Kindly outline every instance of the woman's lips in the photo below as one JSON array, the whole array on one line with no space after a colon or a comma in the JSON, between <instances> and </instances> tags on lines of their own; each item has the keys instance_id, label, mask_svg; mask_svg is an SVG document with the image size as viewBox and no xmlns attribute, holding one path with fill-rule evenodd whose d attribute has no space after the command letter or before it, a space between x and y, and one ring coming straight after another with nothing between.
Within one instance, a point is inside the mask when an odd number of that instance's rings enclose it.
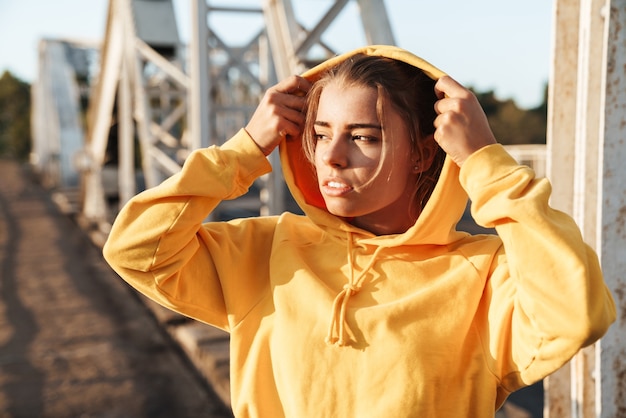
<instances>
[{"instance_id":1,"label":"woman's lips","mask_svg":"<svg viewBox=\"0 0 626 418\"><path fill-rule=\"evenodd\" d=\"M343 182L336 180L326 180L322 186L322 190L324 194L333 197L337 197L342 196L348 193L352 190L352 187Z\"/></svg>"}]
</instances>

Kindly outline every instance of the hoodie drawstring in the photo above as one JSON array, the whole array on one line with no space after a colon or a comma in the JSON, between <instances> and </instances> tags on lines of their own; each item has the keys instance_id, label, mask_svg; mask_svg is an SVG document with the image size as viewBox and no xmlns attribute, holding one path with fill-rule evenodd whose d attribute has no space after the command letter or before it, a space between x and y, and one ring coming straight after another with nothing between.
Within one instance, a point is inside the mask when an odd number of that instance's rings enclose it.
<instances>
[{"instance_id":1,"label":"hoodie drawstring","mask_svg":"<svg viewBox=\"0 0 626 418\"><path fill-rule=\"evenodd\" d=\"M354 277L354 271L355 267L353 257L353 245L352 234L348 232L348 262L350 270L350 275L348 283L344 285L343 289L336 297L333 303L330 323L327 336L325 340L326 344L331 345L346 346L346 327L349 331L349 327L346 321L346 315L347 305L351 296L357 293L361 288L360 283L365 276L376 261L379 251L384 247L378 247L373 254L366 266L356 279ZM337 331L337 336L334 335Z\"/></svg>"}]
</instances>

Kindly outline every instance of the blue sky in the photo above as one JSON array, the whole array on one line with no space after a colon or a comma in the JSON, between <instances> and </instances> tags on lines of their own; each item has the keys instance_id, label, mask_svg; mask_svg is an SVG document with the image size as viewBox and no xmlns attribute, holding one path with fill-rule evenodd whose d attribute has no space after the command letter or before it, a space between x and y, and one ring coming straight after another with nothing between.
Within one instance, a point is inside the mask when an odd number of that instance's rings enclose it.
<instances>
[{"instance_id":1,"label":"blue sky","mask_svg":"<svg viewBox=\"0 0 626 418\"><path fill-rule=\"evenodd\" d=\"M551 55L552 2L545 0L526 0L522 2L507 2L500 0L385 0L397 44L428 60L464 84L482 91L493 88L500 99L514 98L521 107L532 107L539 104L548 78ZM32 82L37 73L37 45L41 38L74 38L97 41L104 36L108 0L0 0L0 71L9 70L21 79ZM340 52L364 45L364 41L359 31L339 23L328 32L326 40ZM307 17L318 15L329 6L329 0L293 0L296 13L304 25L312 24L316 21ZM189 40L189 0L173 0L179 19L179 27L183 41ZM241 28L248 25L226 22L223 36L228 39L242 33ZM237 4L260 5L262 0L209 0L212 5ZM357 4L353 2L344 12L346 22L356 22ZM234 26L238 31L229 31Z\"/></svg>"}]
</instances>

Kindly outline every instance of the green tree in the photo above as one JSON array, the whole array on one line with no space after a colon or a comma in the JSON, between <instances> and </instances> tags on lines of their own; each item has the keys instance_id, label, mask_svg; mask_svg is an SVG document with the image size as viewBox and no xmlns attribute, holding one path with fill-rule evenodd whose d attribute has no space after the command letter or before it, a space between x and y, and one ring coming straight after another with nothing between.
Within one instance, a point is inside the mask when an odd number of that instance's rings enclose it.
<instances>
[{"instance_id":1,"label":"green tree","mask_svg":"<svg viewBox=\"0 0 626 418\"><path fill-rule=\"evenodd\" d=\"M0 78L0 156L15 158L22 161L26 161L29 155L31 146L30 115L31 98L30 93L30 85L13 76L10 72L5 71Z\"/></svg>"},{"instance_id":2,"label":"green tree","mask_svg":"<svg viewBox=\"0 0 626 418\"><path fill-rule=\"evenodd\" d=\"M546 86L543 103L538 106L538 107L526 110L518 107L514 101L510 99L502 101L496 98L493 91L479 92L475 93L485 112L495 136L501 143L506 145L529 144L546 144L547 116L547 88Z\"/></svg>"}]
</instances>

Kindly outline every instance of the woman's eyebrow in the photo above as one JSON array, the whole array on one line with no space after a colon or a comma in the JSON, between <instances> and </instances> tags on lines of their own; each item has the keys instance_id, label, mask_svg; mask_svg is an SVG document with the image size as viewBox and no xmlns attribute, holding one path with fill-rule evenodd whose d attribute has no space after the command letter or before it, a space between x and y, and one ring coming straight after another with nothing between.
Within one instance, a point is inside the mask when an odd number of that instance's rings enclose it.
<instances>
[{"instance_id":1,"label":"woman's eyebrow","mask_svg":"<svg viewBox=\"0 0 626 418\"><path fill-rule=\"evenodd\" d=\"M353 123L347 125L348 130L349 129L360 129L358 128L373 129L382 130L382 126L378 124L362 123ZM331 127L330 123L322 121L315 121L314 125L316 126L327 127Z\"/></svg>"}]
</instances>

